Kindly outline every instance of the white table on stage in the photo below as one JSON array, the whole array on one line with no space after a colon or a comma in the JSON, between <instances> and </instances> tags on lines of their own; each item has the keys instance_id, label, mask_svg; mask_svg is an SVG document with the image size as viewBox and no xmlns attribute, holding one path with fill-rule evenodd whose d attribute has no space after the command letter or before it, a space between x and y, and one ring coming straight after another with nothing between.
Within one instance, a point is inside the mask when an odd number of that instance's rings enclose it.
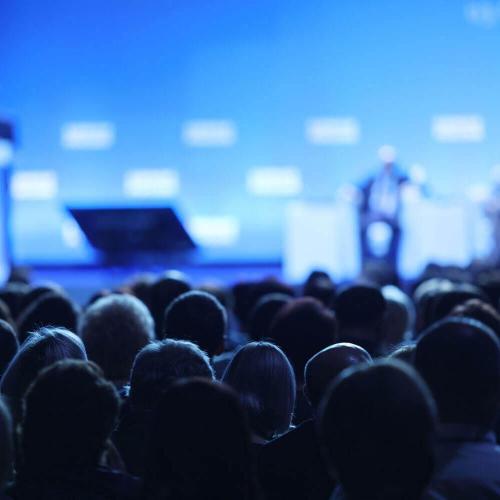
<instances>
[{"instance_id":1,"label":"white table on stage","mask_svg":"<svg viewBox=\"0 0 500 500\"><path fill-rule=\"evenodd\" d=\"M403 201L401 215L402 235L399 260L399 269L403 277L410 278L417 276L429 262L445 265L467 266L474 258L483 257L488 253L490 246L489 226L479 206L464 200L435 200L420 198ZM283 265L285 279L292 281L302 281L312 269L323 269L328 272L337 280L351 279L359 275L361 264L357 210L355 204L344 201L331 202L297 201L289 204L286 214L284 242Z\"/></svg>"}]
</instances>

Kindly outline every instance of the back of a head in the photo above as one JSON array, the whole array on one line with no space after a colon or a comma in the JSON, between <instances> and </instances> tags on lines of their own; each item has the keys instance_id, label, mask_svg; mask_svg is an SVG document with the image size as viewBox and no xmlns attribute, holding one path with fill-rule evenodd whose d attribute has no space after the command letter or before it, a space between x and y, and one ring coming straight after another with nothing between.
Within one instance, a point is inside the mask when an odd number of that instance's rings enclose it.
<instances>
[{"instance_id":1,"label":"back of a head","mask_svg":"<svg viewBox=\"0 0 500 500\"><path fill-rule=\"evenodd\" d=\"M14 321L16 321L23 308L23 303L25 295L30 292L30 287L28 285L19 283L8 283L4 288L0 289L0 298L8 307L11 315Z\"/></svg>"},{"instance_id":2,"label":"back of a head","mask_svg":"<svg viewBox=\"0 0 500 500\"><path fill-rule=\"evenodd\" d=\"M16 420L20 417L19 413L21 401L28 387L40 372L43 369L58 361L66 359L72 359L87 360L86 353L82 342L76 335L62 328L42 328L28 337L10 363L0 382L0 392L5 395Z\"/></svg>"},{"instance_id":3,"label":"back of a head","mask_svg":"<svg viewBox=\"0 0 500 500\"><path fill-rule=\"evenodd\" d=\"M415 357L415 366L430 387L436 401L440 414L440 418L443 423L469 424L490 428L497 413L497 403L500 392L500 344L491 330L477 321L464 318L448 318L434 325L427 330L418 341Z\"/></svg>"},{"instance_id":4,"label":"back of a head","mask_svg":"<svg viewBox=\"0 0 500 500\"><path fill-rule=\"evenodd\" d=\"M302 384L305 364L312 356L335 342L337 335L337 324L334 313L325 307L318 301L312 298L300 298L292 301L283 307L276 317L271 328L270 337L285 353L293 366L297 382Z\"/></svg>"},{"instance_id":5,"label":"back of a head","mask_svg":"<svg viewBox=\"0 0 500 500\"><path fill-rule=\"evenodd\" d=\"M172 382L180 378L201 377L214 380L214 373L207 355L191 342L179 340L166 339L148 345L141 350L136 357L132 368L130 384L130 401L135 409L144 410L152 410L162 395Z\"/></svg>"},{"instance_id":6,"label":"back of a head","mask_svg":"<svg viewBox=\"0 0 500 500\"><path fill-rule=\"evenodd\" d=\"M152 424L146 466L145 481L149 499L159 498L173 500L213 500L240 499L245 500L253 498L254 488L253 484L254 470L250 445L250 435L246 419L235 393L223 385L205 380L191 380L175 382L163 396L156 409Z\"/></svg>"},{"instance_id":7,"label":"back of a head","mask_svg":"<svg viewBox=\"0 0 500 500\"><path fill-rule=\"evenodd\" d=\"M11 477L14 459L13 446L13 428L10 413L7 406L0 397L0 495L3 491L7 482Z\"/></svg>"},{"instance_id":8,"label":"back of a head","mask_svg":"<svg viewBox=\"0 0 500 500\"><path fill-rule=\"evenodd\" d=\"M17 352L19 347L19 345L16 334L12 325L5 321L0 319L0 379L7 367Z\"/></svg>"},{"instance_id":9,"label":"back of a head","mask_svg":"<svg viewBox=\"0 0 500 500\"><path fill-rule=\"evenodd\" d=\"M28 305L26 309L20 315L17 322L17 329L20 342L23 342L31 332L43 327L49 326L65 328L72 332L76 332L79 313L77 308L69 298L57 292L45 292Z\"/></svg>"},{"instance_id":10,"label":"back of a head","mask_svg":"<svg viewBox=\"0 0 500 500\"><path fill-rule=\"evenodd\" d=\"M488 303L478 299L471 299L457 306L451 311L450 316L455 317L461 317L473 319L479 321L491 329L500 340L500 315L496 309Z\"/></svg>"},{"instance_id":11,"label":"back of a head","mask_svg":"<svg viewBox=\"0 0 500 500\"><path fill-rule=\"evenodd\" d=\"M327 389L331 383L343 370L361 363L370 363L372 358L366 350L356 345L347 343L338 343L324 349L312 357L307 363L304 372L305 387L304 388L306 395L313 407L317 409Z\"/></svg>"},{"instance_id":12,"label":"back of a head","mask_svg":"<svg viewBox=\"0 0 500 500\"><path fill-rule=\"evenodd\" d=\"M179 296L191 290L191 286L186 278L182 273L174 271L168 271L161 276L150 286L150 308L155 324L155 330L157 338L161 338L164 314L169 305Z\"/></svg>"},{"instance_id":13,"label":"back of a head","mask_svg":"<svg viewBox=\"0 0 500 500\"><path fill-rule=\"evenodd\" d=\"M331 307L334 301L336 292L336 288L335 284L329 275L323 271L312 271L305 281L303 288L303 295L306 296L315 298L323 303L326 307Z\"/></svg>"},{"instance_id":14,"label":"back of a head","mask_svg":"<svg viewBox=\"0 0 500 500\"><path fill-rule=\"evenodd\" d=\"M356 367L343 372L328 391L321 408L320 431L327 459L343 488L349 500L378 499L382 500L419 499L431 476L433 466L432 449L435 424L435 408L430 393L416 372L408 366L397 362L379 361L370 366Z\"/></svg>"},{"instance_id":15,"label":"back of a head","mask_svg":"<svg viewBox=\"0 0 500 500\"><path fill-rule=\"evenodd\" d=\"M429 325L434 323L446 317L457 306L471 300L481 300L485 299L485 296L480 289L468 284L455 284L452 289L439 292L435 294L430 306L431 310L431 316L429 320Z\"/></svg>"},{"instance_id":16,"label":"back of a head","mask_svg":"<svg viewBox=\"0 0 500 500\"><path fill-rule=\"evenodd\" d=\"M175 299L165 312L163 327L163 337L191 341L197 345L211 357L222 352L227 325L227 315L224 308L215 297L205 292L199 291L192 291L184 294Z\"/></svg>"},{"instance_id":17,"label":"back of a head","mask_svg":"<svg viewBox=\"0 0 500 500\"><path fill-rule=\"evenodd\" d=\"M367 284L353 284L345 287L339 291L335 301L335 310L339 326L340 340L354 343L363 347L372 355L378 355L380 350L382 341L381 332L381 324L386 308L386 301L379 287Z\"/></svg>"},{"instance_id":18,"label":"back of a head","mask_svg":"<svg viewBox=\"0 0 500 500\"><path fill-rule=\"evenodd\" d=\"M136 298L129 295L119 295L113 294L98 300L87 309L83 315L79 327L79 333L85 345L89 359L93 361L101 368L108 379L120 383L128 380L133 362L138 352L154 339L154 331L153 320L150 313L144 304Z\"/></svg>"},{"instance_id":19,"label":"back of a head","mask_svg":"<svg viewBox=\"0 0 500 500\"><path fill-rule=\"evenodd\" d=\"M241 348L235 355L227 367L222 379L237 392L243 407L247 413L253 433L259 437L266 440L271 439L287 431L290 426L295 402L296 388L294 372L287 358L281 349L268 342L253 342Z\"/></svg>"},{"instance_id":20,"label":"back of a head","mask_svg":"<svg viewBox=\"0 0 500 500\"><path fill-rule=\"evenodd\" d=\"M5 321L12 325L13 326L15 326L15 323L12 317L10 310L8 306L4 301L0 299L0 319Z\"/></svg>"},{"instance_id":21,"label":"back of a head","mask_svg":"<svg viewBox=\"0 0 500 500\"><path fill-rule=\"evenodd\" d=\"M270 334L270 328L276 316L285 305L293 299L289 295L273 293L263 296L256 304L249 315L248 326L248 333L251 339L256 341L268 338Z\"/></svg>"},{"instance_id":22,"label":"back of a head","mask_svg":"<svg viewBox=\"0 0 500 500\"><path fill-rule=\"evenodd\" d=\"M104 379L102 372L94 363L65 360L57 363L42 371L27 392L21 443L23 461L22 469L26 474L44 472L61 474L61 470L87 470L97 466L118 417L119 397L113 385Z\"/></svg>"}]
</instances>

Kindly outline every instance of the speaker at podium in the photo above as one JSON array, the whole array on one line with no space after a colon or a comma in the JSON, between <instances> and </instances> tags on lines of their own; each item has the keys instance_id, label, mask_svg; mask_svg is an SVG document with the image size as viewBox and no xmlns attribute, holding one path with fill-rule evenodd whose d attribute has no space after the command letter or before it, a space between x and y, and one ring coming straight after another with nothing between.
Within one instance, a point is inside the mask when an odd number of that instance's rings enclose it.
<instances>
[{"instance_id":1,"label":"speaker at podium","mask_svg":"<svg viewBox=\"0 0 500 500\"><path fill-rule=\"evenodd\" d=\"M118 264L161 263L188 259L196 249L196 245L184 227L174 208L170 207L84 207L66 207L85 235L88 241L101 257L104 264Z\"/></svg>"}]
</instances>

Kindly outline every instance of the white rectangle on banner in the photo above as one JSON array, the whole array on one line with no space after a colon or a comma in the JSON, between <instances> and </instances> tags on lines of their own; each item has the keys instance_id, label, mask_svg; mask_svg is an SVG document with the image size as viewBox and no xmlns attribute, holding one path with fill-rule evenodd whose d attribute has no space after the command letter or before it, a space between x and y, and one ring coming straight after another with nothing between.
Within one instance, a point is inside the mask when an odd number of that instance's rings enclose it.
<instances>
[{"instance_id":1,"label":"white rectangle on banner","mask_svg":"<svg viewBox=\"0 0 500 500\"><path fill-rule=\"evenodd\" d=\"M123 179L123 192L125 196L132 198L168 198L176 196L179 192L180 188L180 183L179 174L176 170L165 168L148 168L146 169L134 169L125 171Z\"/></svg>"},{"instance_id":2,"label":"white rectangle on banner","mask_svg":"<svg viewBox=\"0 0 500 500\"><path fill-rule=\"evenodd\" d=\"M64 149L77 150L104 150L109 149L114 145L116 136L115 127L113 123L107 122L69 122L63 125L61 132L61 144Z\"/></svg>"},{"instance_id":3,"label":"white rectangle on banner","mask_svg":"<svg viewBox=\"0 0 500 500\"><path fill-rule=\"evenodd\" d=\"M25 171L22 170L14 172L11 181L10 189L12 198L16 200L31 201L40 201L54 199L58 193L58 178L56 172L52 170L41 170Z\"/></svg>"},{"instance_id":4,"label":"white rectangle on banner","mask_svg":"<svg viewBox=\"0 0 500 500\"><path fill-rule=\"evenodd\" d=\"M240 223L236 217L227 215L229 216L194 216L189 219L187 224L188 232L196 242L202 246L211 247L221 247L230 246L236 243L239 237L240 231Z\"/></svg>"},{"instance_id":5,"label":"white rectangle on banner","mask_svg":"<svg viewBox=\"0 0 500 500\"><path fill-rule=\"evenodd\" d=\"M184 123L182 129L182 139L185 144L190 147L229 147L235 144L237 140L237 129L235 123L229 120L192 120Z\"/></svg>"},{"instance_id":6,"label":"white rectangle on banner","mask_svg":"<svg viewBox=\"0 0 500 500\"><path fill-rule=\"evenodd\" d=\"M252 168L248 171L246 177L246 187L248 192L255 196L266 196L270 197L275 196L285 197L298 195L302 192L303 186L301 171L297 167L289 166L264 166Z\"/></svg>"},{"instance_id":7,"label":"white rectangle on banner","mask_svg":"<svg viewBox=\"0 0 500 500\"><path fill-rule=\"evenodd\" d=\"M359 142L361 133L359 122L355 118L349 117L319 117L315 118L311 118L306 121L305 128L306 137L311 144L320 145L343 144L355 144Z\"/></svg>"},{"instance_id":8,"label":"white rectangle on banner","mask_svg":"<svg viewBox=\"0 0 500 500\"><path fill-rule=\"evenodd\" d=\"M431 128L431 132L434 139L439 142L450 143L462 143L460 142L473 143L482 142L486 134L486 129L484 119L479 115L443 115L433 117Z\"/></svg>"}]
</instances>

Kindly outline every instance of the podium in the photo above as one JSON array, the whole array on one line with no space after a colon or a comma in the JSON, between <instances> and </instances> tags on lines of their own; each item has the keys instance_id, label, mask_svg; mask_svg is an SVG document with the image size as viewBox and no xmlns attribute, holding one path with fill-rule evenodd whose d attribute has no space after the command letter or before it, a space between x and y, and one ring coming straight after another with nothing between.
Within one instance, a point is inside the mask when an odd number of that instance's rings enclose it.
<instances>
[{"instance_id":1,"label":"podium","mask_svg":"<svg viewBox=\"0 0 500 500\"><path fill-rule=\"evenodd\" d=\"M187 256L197 247L181 222L175 210L171 207L143 207L139 208L131 207L67 207L89 242L98 253L105 264L125 265L145 263L161 263L174 259L179 259Z\"/></svg>"}]
</instances>

